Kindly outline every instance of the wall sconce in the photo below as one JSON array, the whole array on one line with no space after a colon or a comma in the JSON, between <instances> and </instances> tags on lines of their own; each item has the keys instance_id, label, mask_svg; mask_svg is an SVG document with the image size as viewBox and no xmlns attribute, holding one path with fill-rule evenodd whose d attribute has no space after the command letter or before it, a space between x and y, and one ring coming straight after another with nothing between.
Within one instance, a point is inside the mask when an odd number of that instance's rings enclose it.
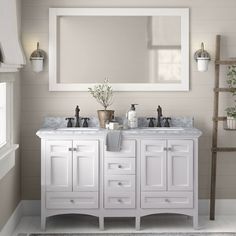
<instances>
[{"instance_id":1,"label":"wall sconce","mask_svg":"<svg viewBox=\"0 0 236 236\"><path fill-rule=\"evenodd\" d=\"M210 54L205 50L204 49L204 43L201 43L201 49L199 49L199 50L195 52L194 57L194 58L197 62L198 71L202 72L206 72L208 69L208 65L211 59Z\"/></svg>"},{"instance_id":2,"label":"wall sconce","mask_svg":"<svg viewBox=\"0 0 236 236\"><path fill-rule=\"evenodd\" d=\"M31 62L33 71L38 73L39 72L43 71L43 63L45 58L45 54L46 54L43 50L39 49L39 42L37 42L37 49L34 51L33 52L30 57Z\"/></svg>"}]
</instances>

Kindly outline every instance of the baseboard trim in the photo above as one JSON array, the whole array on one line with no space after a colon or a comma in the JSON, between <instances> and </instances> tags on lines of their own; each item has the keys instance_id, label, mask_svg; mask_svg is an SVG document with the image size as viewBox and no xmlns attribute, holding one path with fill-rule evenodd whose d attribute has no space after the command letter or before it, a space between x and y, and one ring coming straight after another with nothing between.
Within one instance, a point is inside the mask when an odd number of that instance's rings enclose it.
<instances>
[{"instance_id":1,"label":"baseboard trim","mask_svg":"<svg viewBox=\"0 0 236 236\"><path fill-rule=\"evenodd\" d=\"M18 205L6 224L0 232L0 236L7 236L12 235L16 227L23 216L40 216L40 205L41 201L39 200L22 200ZM236 199L218 199L220 200L216 200L216 216L225 215L236 215ZM200 200L199 201L199 215L203 215L208 216L209 214L209 207L210 203L208 199L202 199Z\"/></svg>"},{"instance_id":2,"label":"baseboard trim","mask_svg":"<svg viewBox=\"0 0 236 236\"><path fill-rule=\"evenodd\" d=\"M20 221L23 215L23 205L22 201L21 201L16 208L1 231L0 232L0 236L8 236L12 235L16 227Z\"/></svg>"}]
</instances>

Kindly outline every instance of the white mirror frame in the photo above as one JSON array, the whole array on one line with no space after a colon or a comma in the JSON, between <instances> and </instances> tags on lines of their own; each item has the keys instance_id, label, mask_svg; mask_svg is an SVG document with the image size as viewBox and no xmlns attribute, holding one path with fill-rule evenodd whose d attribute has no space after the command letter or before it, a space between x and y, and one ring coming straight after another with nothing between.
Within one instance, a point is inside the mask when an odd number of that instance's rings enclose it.
<instances>
[{"instance_id":1,"label":"white mirror frame","mask_svg":"<svg viewBox=\"0 0 236 236\"><path fill-rule=\"evenodd\" d=\"M114 91L189 91L189 8L50 8L49 11L49 91L88 91L88 87L94 86L96 84L74 83L58 83L57 79L58 63L58 57L59 53L57 49L58 47L58 18L64 16L180 16L181 18L181 83L115 83L111 84Z\"/></svg>"}]
</instances>

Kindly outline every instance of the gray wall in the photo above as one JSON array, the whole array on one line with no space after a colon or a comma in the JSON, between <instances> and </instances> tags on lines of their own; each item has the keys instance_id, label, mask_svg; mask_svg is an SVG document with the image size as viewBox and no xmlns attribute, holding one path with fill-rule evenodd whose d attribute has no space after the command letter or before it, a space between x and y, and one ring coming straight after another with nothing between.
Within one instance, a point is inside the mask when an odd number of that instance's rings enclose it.
<instances>
[{"instance_id":1,"label":"gray wall","mask_svg":"<svg viewBox=\"0 0 236 236\"><path fill-rule=\"evenodd\" d=\"M21 165L20 160L19 150L17 150L16 155L16 163L13 169L11 169L9 173L0 181L0 230L4 225L7 221L15 209L21 199L21 180L20 169ZM20 141L20 107L21 102L20 93L20 78L19 73L16 74L11 74L13 75L11 76L15 78L14 89L14 143L19 143ZM0 74L0 77L4 78L4 74Z\"/></svg>"},{"instance_id":2,"label":"gray wall","mask_svg":"<svg viewBox=\"0 0 236 236\"><path fill-rule=\"evenodd\" d=\"M213 103L214 66L212 62L208 72L202 73L197 71L196 64L192 58L195 50L199 48L202 40L214 59L215 37L218 33L223 34L222 47L222 57L231 57L236 55L236 4L235 0L224 1L220 0L152 0L116 0L112 1L106 0L39 0L23 0L22 31L23 44L28 59L30 54L35 48L36 41L40 41L42 49L48 51L48 7L190 7L190 78L191 88L190 92L115 92L115 100L112 108L116 110L116 115L123 115L132 103L140 104L137 110L139 115L156 115L156 107L160 104L163 108L164 115L180 115L194 116L196 127L203 131L203 135L200 139L199 162L199 178L200 198L209 198L211 138ZM50 115L61 116L69 116L74 115L74 109L77 104L81 107L81 116L96 115L96 110L101 108L87 92L48 92L48 65L43 73L36 74L32 73L29 62L22 72L22 107L21 138L22 144L21 148L22 160L22 193L23 199L40 199L40 140L34 135L40 127L44 116ZM230 154L221 154L218 160L217 193L217 198L236 198L236 162L235 155ZM235 145L235 134L220 131L220 145ZM223 94L222 98L220 112L224 113L225 106L231 102L230 94ZM225 79L226 67L222 72L222 84Z\"/></svg>"}]
</instances>

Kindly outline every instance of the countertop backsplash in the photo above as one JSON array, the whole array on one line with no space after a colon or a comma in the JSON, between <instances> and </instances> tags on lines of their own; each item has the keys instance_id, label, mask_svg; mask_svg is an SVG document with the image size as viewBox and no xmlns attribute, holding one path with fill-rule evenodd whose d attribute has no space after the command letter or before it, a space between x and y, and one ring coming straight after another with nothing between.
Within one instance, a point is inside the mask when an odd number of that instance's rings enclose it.
<instances>
[{"instance_id":1,"label":"countertop backsplash","mask_svg":"<svg viewBox=\"0 0 236 236\"><path fill-rule=\"evenodd\" d=\"M63 128L67 126L67 121L64 119L67 117L45 117L42 127L43 128L49 128L53 129L59 128ZM194 126L194 121L193 117L171 117L170 126L172 127L176 127L193 128ZM99 127L99 121L97 117L93 116L91 117L89 117L89 119L88 123L89 127ZM148 127L148 124L149 122L146 117L139 117L138 120L138 127ZM126 119L125 117L115 117L115 119L120 125L124 124L124 123ZM82 128L82 122L80 118L80 124ZM75 120L72 121L74 127L75 121ZM156 120L155 123L156 125Z\"/></svg>"}]
</instances>

